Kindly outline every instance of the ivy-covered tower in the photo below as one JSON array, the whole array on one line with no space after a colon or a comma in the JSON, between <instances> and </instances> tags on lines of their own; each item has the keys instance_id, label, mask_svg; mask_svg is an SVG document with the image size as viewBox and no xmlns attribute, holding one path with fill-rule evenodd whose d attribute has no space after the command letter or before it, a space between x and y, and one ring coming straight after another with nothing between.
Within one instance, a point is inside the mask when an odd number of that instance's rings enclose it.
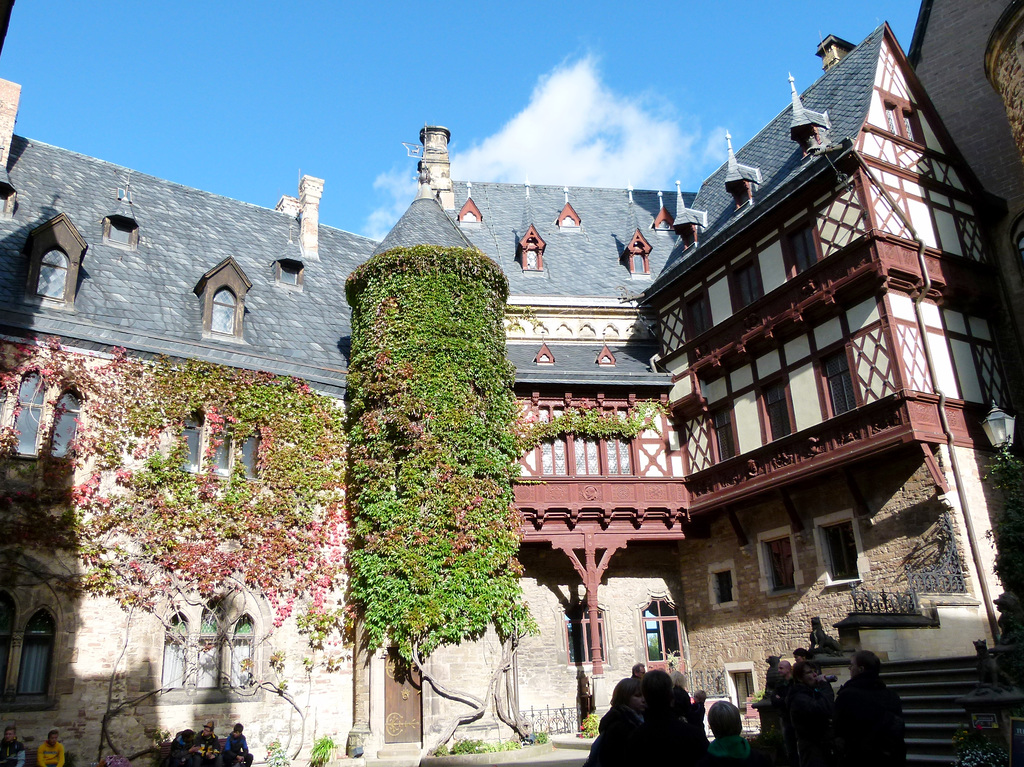
<instances>
[{"instance_id":1,"label":"ivy-covered tower","mask_svg":"<svg viewBox=\"0 0 1024 767\"><path fill-rule=\"evenodd\" d=\"M425 693L455 700L436 684L427 658L438 648L480 639L492 628L500 640L511 640L525 624L516 556L521 538L519 516L514 510L512 485L520 453L513 428L516 415L513 365L506 359L503 314L509 286L500 268L468 242L424 185L408 210L366 263L350 275L345 289L352 312L352 346L348 377L350 456L349 475L351 526L351 602L355 605L362 651L356 662L356 724L367 738L400 751L419 747L422 732L419 675L427 677ZM380 727L380 717L369 718L369 700L382 694L385 701L404 700L405 708L385 711L387 721L402 721L403 727ZM374 660L381 661L382 676L373 673ZM442 713L435 727L443 733L446 728ZM451 680L451 687L464 687L467 680ZM488 683L492 688L500 675L500 669ZM489 704L490 689L480 698Z\"/></svg>"}]
</instances>

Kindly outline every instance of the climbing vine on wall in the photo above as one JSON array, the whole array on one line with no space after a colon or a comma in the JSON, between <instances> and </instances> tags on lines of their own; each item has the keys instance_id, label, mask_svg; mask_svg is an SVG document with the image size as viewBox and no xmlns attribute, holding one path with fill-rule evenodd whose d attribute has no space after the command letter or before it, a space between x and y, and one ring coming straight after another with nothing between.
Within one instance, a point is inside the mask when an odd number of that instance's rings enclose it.
<instances>
[{"instance_id":1,"label":"climbing vine on wall","mask_svg":"<svg viewBox=\"0 0 1024 767\"><path fill-rule=\"evenodd\" d=\"M346 287L352 313L352 350L348 377L350 462L348 487L351 516L350 589L354 606L373 647L389 640L409 658L415 649L422 657L439 647L479 637L492 625L503 639L531 627L519 584L520 517L513 506L512 486L521 449L513 427L519 411L513 393L514 370L506 357L502 315L508 287L500 268L478 251L423 246L391 250L372 259L351 274Z\"/></svg>"},{"instance_id":2,"label":"climbing vine on wall","mask_svg":"<svg viewBox=\"0 0 1024 767\"><path fill-rule=\"evenodd\" d=\"M339 627L343 613L331 594L342 585L345 440L343 411L338 402L315 392L298 380L193 361L138 361L119 351L112 359L92 358L64 349L55 341L44 344L7 344L3 349L0 383L9 401L16 403L19 385L27 373L37 372L45 382L48 401L43 413L55 413L62 392L76 391L84 401L83 416L66 458L52 457L48 439L41 439L38 459L16 458L11 425L0 436L0 453L8 479L0 500L6 530L16 529L18 546L71 553L81 565L64 583L69 588L112 597L122 605L152 610L179 594L213 600L244 589L267 597L277 626L293 613L315 647ZM235 452L249 437L257 437L256 474L249 478L239 460L225 477L217 474L217 449L233 444ZM182 431L187 419L203 423L203 456L198 472L182 470L189 452Z\"/></svg>"},{"instance_id":3,"label":"climbing vine on wall","mask_svg":"<svg viewBox=\"0 0 1024 767\"><path fill-rule=\"evenodd\" d=\"M570 407L549 421L540 421L530 411L520 420L518 433L521 450L525 452L548 440L568 435L589 439L633 439L646 430L659 430L659 417L668 411L663 404L652 401L635 402L626 413L605 410L595 407Z\"/></svg>"}]
</instances>

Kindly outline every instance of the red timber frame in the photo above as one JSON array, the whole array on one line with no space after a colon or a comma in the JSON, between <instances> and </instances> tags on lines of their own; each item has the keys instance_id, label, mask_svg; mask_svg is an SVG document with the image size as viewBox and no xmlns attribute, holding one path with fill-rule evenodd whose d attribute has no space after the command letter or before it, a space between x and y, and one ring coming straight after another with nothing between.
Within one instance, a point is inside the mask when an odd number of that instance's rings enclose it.
<instances>
[{"instance_id":1,"label":"red timber frame","mask_svg":"<svg viewBox=\"0 0 1024 767\"><path fill-rule=\"evenodd\" d=\"M925 286L916 246L907 232L896 234L878 217L875 191L866 171L849 157L840 169L850 177L848 188L820 186L795 198L793 207L779 212L775 220L799 221L780 233L782 239L809 220L799 217L800 199L817 225L820 260L779 287L698 336L685 339L666 351L662 364L671 368L681 355L689 362L675 380L689 377L691 393L669 404L677 421L709 417L712 409L701 390L701 380L715 380L722 372L736 370L831 318L841 318L843 348L861 353L863 332L845 326L844 310L864 301L875 300L880 318L870 333L886 358L877 362L888 371L889 383L870 403L858 399L855 409L825 419L817 425L696 470L688 467L686 479L687 517L695 520L708 513L729 513L739 536L744 535L735 518L736 503L768 493L786 493L786 486L820 475L845 473L855 500L862 497L848 470L852 464L916 444L933 481L942 493L948 489L933 452L946 441L941 425L938 396L914 383L915 371L908 370L898 326L910 324L891 315L887 294L918 298ZM923 255L931 281L925 301L985 317L999 302L996 271L988 262L926 246ZM988 406L947 398L945 410L956 445L988 446L978 426ZM833 205L845 205L837 220L852 206L862 212L863 230L844 245L821 242L821 221ZM937 179L913 177L923 189L936 188L953 199L972 200L970 192L951 190ZM741 252L766 235L764 229L736 238L729 252ZM730 256L724 255L693 275L686 288L702 281ZM893 175L911 178L908 172L868 156L867 163ZM683 312L692 292L684 299L680 288L678 305ZM825 191L830 191L830 201L820 204ZM969 171L956 168L967 182ZM823 413L832 414L823 399Z\"/></svg>"},{"instance_id":2,"label":"red timber frame","mask_svg":"<svg viewBox=\"0 0 1024 767\"><path fill-rule=\"evenodd\" d=\"M656 437L644 433L629 442L613 441L615 451L628 450L628 472L611 473L606 458L607 441L599 441L600 470L595 473L575 473L575 441L571 434L564 439L564 474L543 473L542 445L524 456L524 477L515 487L515 504L524 516L523 543L547 545L566 554L585 587L589 623L590 657L594 675L604 674L599 633L599 587L614 554L632 543L681 541L689 535L700 535L703 531L688 524L685 487L671 469L678 455L669 449L667 420ZM536 391L525 405L535 411L557 411L566 407L598 407L609 410L623 409L639 398L636 393L616 400L599 394L594 398L574 397L570 392L559 398L543 397ZM593 457L583 456L584 465Z\"/></svg>"}]
</instances>

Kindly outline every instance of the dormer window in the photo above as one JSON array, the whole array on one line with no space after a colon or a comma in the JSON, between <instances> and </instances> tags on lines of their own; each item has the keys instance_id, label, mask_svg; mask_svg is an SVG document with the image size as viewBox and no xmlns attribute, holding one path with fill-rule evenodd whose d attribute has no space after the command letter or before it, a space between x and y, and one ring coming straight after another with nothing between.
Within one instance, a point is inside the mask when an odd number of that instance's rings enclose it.
<instances>
[{"instance_id":1,"label":"dormer window","mask_svg":"<svg viewBox=\"0 0 1024 767\"><path fill-rule=\"evenodd\" d=\"M546 343L542 343L541 348L535 356L534 361L535 364L544 365L554 365L555 361L555 357L549 348Z\"/></svg>"},{"instance_id":2,"label":"dormer window","mask_svg":"<svg viewBox=\"0 0 1024 767\"><path fill-rule=\"evenodd\" d=\"M558 216L556 223L561 230L577 230L581 225L581 219L570 203L566 201L564 206Z\"/></svg>"},{"instance_id":3,"label":"dormer window","mask_svg":"<svg viewBox=\"0 0 1024 767\"><path fill-rule=\"evenodd\" d=\"M214 293L211 320L211 332L227 335L236 335L236 313L238 302L236 297L230 289L223 288Z\"/></svg>"},{"instance_id":4,"label":"dormer window","mask_svg":"<svg viewBox=\"0 0 1024 767\"><path fill-rule=\"evenodd\" d=\"M659 233L668 233L673 231L674 219L665 207L663 206L653 221L652 228Z\"/></svg>"},{"instance_id":5,"label":"dormer window","mask_svg":"<svg viewBox=\"0 0 1024 767\"><path fill-rule=\"evenodd\" d=\"M219 339L228 338L241 340L243 336L244 299L252 284L233 258L229 257L201 277L193 291L203 300L203 333Z\"/></svg>"},{"instance_id":6,"label":"dormer window","mask_svg":"<svg viewBox=\"0 0 1024 767\"><path fill-rule=\"evenodd\" d=\"M527 232L519 242L519 260L524 271L544 271L543 257L546 244L532 224Z\"/></svg>"},{"instance_id":7,"label":"dormer window","mask_svg":"<svg viewBox=\"0 0 1024 767\"><path fill-rule=\"evenodd\" d=\"M481 222L483 217L479 209L471 198L467 198L457 217L460 224L477 224Z\"/></svg>"},{"instance_id":8,"label":"dormer window","mask_svg":"<svg viewBox=\"0 0 1024 767\"><path fill-rule=\"evenodd\" d=\"M61 250L54 249L43 255L39 269L39 274L36 291L40 296L59 300L63 300L66 291L69 263L68 257Z\"/></svg>"},{"instance_id":9,"label":"dormer window","mask_svg":"<svg viewBox=\"0 0 1024 767\"><path fill-rule=\"evenodd\" d=\"M29 262L27 291L29 295L70 305L74 303L79 268L87 245L66 214L61 213L53 219L30 232L28 244Z\"/></svg>"},{"instance_id":10,"label":"dormer window","mask_svg":"<svg viewBox=\"0 0 1024 767\"><path fill-rule=\"evenodd\" d=\"M602 349L599 353L596 359L596 363L601 366L615 367L616 361L615 357L607 345L604 345Z\"/></svg>"},{"instance_id":11,"label":"dormer window","mask_svg":"<svg viewBox=\"0 0 1024 767\"><path fill-rule=\"evenodd\" d=\"M637 275L645 275L650 274L649 261L649 255L652 249L651 246L643 236L639 229L636 229L632 239L624 251L622 257L626 262L627 267L632 274Z\"/></svg>"},{"instance_id":12,"label":"dormer window","mask_svg":"<svg viewBox=\"0 0 1024 767\"><path fill-rule=\"evenodd\" d=\"M127 248L134 249L138 243L138 226L134 219L122 216L108 216L104 221L104 230L103 234L105 242Z\"/></svg>"},{"instance_id":13,"label":"dormer window","mask_svg":"<svg viewBox=\"0 0 1024 767\"><path fill-rule=\"evenodd\" d=\"M279 284L294 288L302 289L303 277L304 267L301 261L290 259L282 259L276 262L276 279Z\"/></svg>"}]
</instances>

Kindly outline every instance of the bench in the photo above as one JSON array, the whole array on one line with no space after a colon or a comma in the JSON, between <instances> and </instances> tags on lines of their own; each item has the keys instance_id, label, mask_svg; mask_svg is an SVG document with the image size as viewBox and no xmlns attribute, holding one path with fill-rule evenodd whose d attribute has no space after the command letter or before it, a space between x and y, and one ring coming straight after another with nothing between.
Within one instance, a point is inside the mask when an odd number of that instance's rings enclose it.
<instances>
[{"instance_id":1,"label":"bench","mask_svg":"<svg viewBox=\"0 0 1024 767\"><path fill-rule=\"evenodd\" d=\"M169 758L172 741L165 741L159 744L159 764L164 765ZM221 736L218 740L219 747L222 753L223 752L227 739ZM31 767L27 760L26 761L26 767ZM34 765L34 760L31 765Z\"/></svg>"}]
</instances>

